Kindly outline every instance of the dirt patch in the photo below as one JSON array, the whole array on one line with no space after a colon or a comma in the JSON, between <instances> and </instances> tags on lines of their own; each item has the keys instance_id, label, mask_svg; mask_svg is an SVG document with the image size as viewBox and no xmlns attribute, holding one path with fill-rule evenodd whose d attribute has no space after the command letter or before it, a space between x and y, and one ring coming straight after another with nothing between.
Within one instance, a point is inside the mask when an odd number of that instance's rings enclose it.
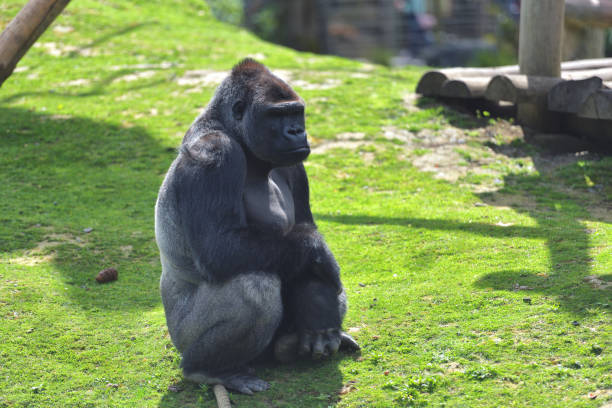
<instances>
[{"instance_id":1,"label":"dirt patch","mask_svg":"<svg viewBox=\"0 0 612 408\"><path fill-rule=\"evenodd\" d=\"M153 77L156 73L156 71L152 70L146 70L144 71L138 72L121 76L113 80L113 82L132 82L137 80L149 78Z\"/></svg>"},{"instance_id":2,"label":"dirt patch","mask_svg":"<svg viewBox=\"0 0 612 408\"><path fill-rule=\"evenodd\" d=\"M589 285L595 289L602 290L606 290L612 288L612 282L602 280L598 275L592 275L585 277L583 280L589 284Z\"/></svg>"},{"instance_id":3,"label":"dirt patch","mask_svg":"<svg viewBox=\"0 0 612 408\"><path fill-rule=\"evenodd\" d=\"M66 44L62 44L54 42L38 42L33 44L33 47L42 49L42 51L49 55L56 57L63 57L69 55L77 55L86 57L91 56L97 56L101 54L99 50L88 48L81 48L74 46Z\"/></svg>"},{"instance_id":4,"label":"dirt patch","mask_svg":"<svg viewBox=\"0 0 612 408\"><path fill-rule=\"evenodd\" d=\"M34 248L27 250L23 256L12 258L10 259L9 263L14 264L28 266L33 266L44 263L47 263L53 260L55 256L53 249L58 246L66 244L72 244L83 248L87 243L83 238L69 234L57 234L53 233L46 236L42 241L38 242Z\"/></svg>"},{"instance_id":5,"label":"dirt patch","mask_svg":"<svg viewBox=\"0 0 612 408\"><path fill-rule=\"evenodd\" d=\"M218 86L225 77L228 76L228 73L224 71L204 70L191 70L186 72L181 76L176 79L177 84L181 86L194 86L201 87Z\"/></svg>"}]
</instances>

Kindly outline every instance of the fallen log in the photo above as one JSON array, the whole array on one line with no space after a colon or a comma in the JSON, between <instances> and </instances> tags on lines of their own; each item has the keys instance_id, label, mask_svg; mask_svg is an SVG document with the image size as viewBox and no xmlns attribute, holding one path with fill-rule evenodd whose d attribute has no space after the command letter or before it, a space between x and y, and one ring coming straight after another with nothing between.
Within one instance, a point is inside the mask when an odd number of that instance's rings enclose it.
<instances>
[{"instance_id":1,"label":"fallen log","mask_svg":"<svg viewBox=\"0 0 612 408\"><path fill-rule=\"evenodd\" d=\"M0 86L11 75L17 64L33 44L62 11L71 0L30 0L18 13L15 17L6 27L0 35Z\"/></svg>"}]
</instances>

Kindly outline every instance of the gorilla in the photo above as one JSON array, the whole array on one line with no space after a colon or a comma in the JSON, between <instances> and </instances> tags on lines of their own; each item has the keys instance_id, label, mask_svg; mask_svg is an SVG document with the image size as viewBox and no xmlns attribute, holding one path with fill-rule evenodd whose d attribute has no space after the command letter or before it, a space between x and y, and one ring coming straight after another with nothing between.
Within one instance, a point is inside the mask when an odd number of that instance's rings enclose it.
<instances>
[{"instance_id":1,"label":"gorilla","mask_svg":"<svg viewBox=\"0 0 612 408\"><path fill-rule=\"evenodd\" d=\"M219 87L212 99L188 130L160 189L155 210L155 232L162 265L160 288L168 328L173 344L182 354L181 366L185 378L200 383L221 384L229 389L248 394L267 389L269 384L254 376L248 364L268 357L287 362L301 356L317 359L333 354L341 348L358 351L359 345L340 328L348 305L337 262L317 229L310 209L308 179L302 162L310 153L305 127L304 102L290 87L261 64L251 59L245 59L237 64Z\"/></svg>"}]
</instances>

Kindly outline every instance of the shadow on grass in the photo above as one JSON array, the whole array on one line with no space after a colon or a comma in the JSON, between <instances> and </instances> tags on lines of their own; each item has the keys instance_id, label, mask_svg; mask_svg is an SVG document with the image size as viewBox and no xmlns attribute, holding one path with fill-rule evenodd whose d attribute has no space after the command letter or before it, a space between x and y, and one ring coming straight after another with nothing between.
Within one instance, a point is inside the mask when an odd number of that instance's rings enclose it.
<instances>
[{"instance_id":1,"label":"shadow on grass","mask_svg":"<svg viewBox=\"0 0 612 408\"><path fill-rule=\"evenodd\" d=\"M0 107L0 186L0 256L6 257L10 269L25 276L37 273L39 265L48 263L53 271L57 271L69 305L86 313L96 313L120 316L117 324L126 316L140 316L143 311L160 307L159 278L161 270L158 251L154 239L154 206L161 181L176 153L176 148L162 145L143 128L129 127L77 117L56 117L17 108ZM289 401L295 406L327 406L337 401L343 380L338 366L341 356L326 362L293 364L289 366L265 366L258 370L258 375L272 383L272 389L255 397L233 396L245 406L270 406L281 400ZM179 393L168 391L160 403L161 407L203 406L201 401L215 407L212 392L207 393L194 384L183 382ZM99 270L113 266L119 270L119 280L108 284L98 285L94 279ZM34 298L48 296L37 287L22 287L22 292L30 291Z\"/></svg>"},{"instance_id":2,"label":"shadow on grass","mask_svg":"<svg viewBox=\"0 0 612 408\"><path fill-rule=\"evenodd\" d=\"M75 57L79 55L84 50L93 48L102 44L116 37L128 34L134 31L150 25L159 25L159 21L147 21L149 22L133 23L127 26L103 35L84 45L78 48L78 50L69 53L69 57Z\"/></svg>"},{"instance_id":3,"label":"shadow on grass","mask_svg":"<svg viewBox=\"0 0 612 408\"><path fill-rule=\"evenodd\" d=\"M451 125L462 129L474 129L487 126L490 116L507 119L515 116L516 110L514 106L500 106L496 103L487 100L483 98L475 98L468 103L463 99L458 100L451 98L433 98L420 96L416 101L416 106L422 109L426 109L435 108L439 109L439 114L443 116Z\"/></svg>"},{"instance_id":4,"label":"shadow on grass","mask_svg":"<svg viewBox=\"0 0 612 408\"><path fill-rule=\"evenodd\" d=\"M25 262L14 262L13 266L27 273L38 258L48 262L60 272L69 296L84 309L121 310L136 310L159 306L158 285L160 270L153 232L153 209L161 179L175 154L173 149L162 146L141 127L124 128L118 125L76 117L55 117L22 109L0 107L0 148L3 158L0 164L0 181L3 190L0 208L0 248L12 258L26 258ZM94 279L99 270L115 266L119 271L119 281L106 285L98 285ZM87 234L86 228L94 229Z\"/></svg>"},{"instance_id":5,"label":"shadow on grass","mask_svg":"<svg viewBox=\"0 0 612 408\"><path fill-rule=\"evenodd\" d=\"M256 375L270 383L270 389L250 396L234 393L229 394L233 406L264 407L276 406L291 407L306 407L335 406L339 400L339 394L343 385L343 378L338 366L342 358L351 358L344 353L340 353L328 361L316 362L303 361L287 365L268 363L257 366ZM163 397L159 404L159 408L184 408L217 407L212 387L199 385L183 380L175 385L180 392L168 391Z\"/></svg>"},{"instance_id":6,"label":"shadow on grass","mask_svg":"<svg viewBox=\"0 0 612 408\"><path fill-rule=\"evenodd\" d=\"M386 217L351 215L336 215L316 214L316 219L345 224L388 224L404 226L412 228L467 233L493 238L517 238L545 240L548 249L550 269L547 273L543 274L527 270L505 270L493 271L478 279L473 285L479 287L511 291L516 289L515 285L526 286L537 292L555 297L561 308L578 315L585 313L587 308L603 303L610 303L610 291L603 291L592 287L582 280L591 274L591 267L589 231L580 220L593 219L587 210L588 198L580 201L543 182L540 177L511 175L506 177L505 182L506 187L495 194L487 193L481 195L481 199L489 205L498 205L509 206L519 212L526 213L537 222L537 226L526 226L504 225L454 220L401 217ZM527 203L522 200L499 200L504 196L513 197L527 197L534 202Z\"/></svg>"},{"instance_id":7,"label":"shadow on grass","mask_svg":"<svg viewBox=\"0 0 612 408\"><path fill-rule=\"evenodd\" d=\"M110 85L117 79L126 75L135 73L144 70L136 68L119 69L104 77L92 82L88 90L77 92L59 92L52 88L43 90L17 93L0 99L0 103L10 103L25 97L33 96L46 95L50 93L57 97L67 98L99 96L106 93L106 88ZM168 82L167 78L162 79L158 79L142 82L128 88L123 91L125 93L153 87ZM162 70L162 68L147 68L147 70Z\"/></svg>"}]
</instances>

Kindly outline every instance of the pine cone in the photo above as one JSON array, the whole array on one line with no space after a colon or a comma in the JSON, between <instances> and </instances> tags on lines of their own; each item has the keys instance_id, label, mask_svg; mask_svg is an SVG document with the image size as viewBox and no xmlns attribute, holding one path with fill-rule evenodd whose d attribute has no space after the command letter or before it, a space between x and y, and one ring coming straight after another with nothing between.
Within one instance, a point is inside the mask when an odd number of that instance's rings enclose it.
<instances>
[{"instance_id":1,"label":"pine cone","mask_svg":"<svg viewBox=\"0 0 612 408\"><path fill-rule=\"evenodd\" d=\"M95 279L99 283L105 283L117 280L118 276L118 271L114 268L108 268L99 272Z\"/></svg>"}]
</instances>

